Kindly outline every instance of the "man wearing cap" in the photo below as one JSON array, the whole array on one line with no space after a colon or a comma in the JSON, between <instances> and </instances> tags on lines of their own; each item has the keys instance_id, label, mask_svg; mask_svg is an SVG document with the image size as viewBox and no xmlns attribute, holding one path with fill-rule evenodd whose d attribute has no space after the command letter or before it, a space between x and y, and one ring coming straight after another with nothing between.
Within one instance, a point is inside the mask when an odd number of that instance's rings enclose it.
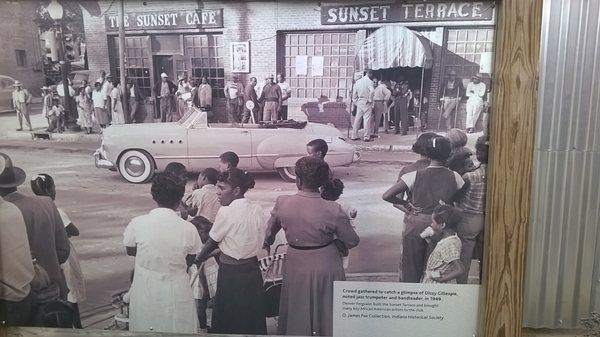
<instances>
[{"instance_id":1,"label":"man wearing cap","mask_svg":"<svg viewBox=\"0 0 600 337\"><path fill-rule=\"evenodd\" d=\"M244 88L242 84L239 80L238 76L234 75L232 78L233 81L226 84L224 90L227 101L227 122L230 123L239 122L241 119L241 110L243 103Z\"/></svg>"},{"instance_id":2,"label":"man wearing cap","mask_svg":"<svg viewBox=\"0 0 600 337\"><path fill-rule=\"evenodd\" d=\"M448 77L445 82L442 92L442 97L439 99L442 103L442 116L445 122L446 129L450 130L453 126L452 121L452 115L455 111L460 101L461 96L463 87L462 86L462 81L456 77L456 73L453 69L448 73Z\"/></svg>"},{"instance_id":3,"label":"man wearing cap","mask_svg":"<svg viewBox=\"0 0 600 337\"><path fill-rule=\"evenodd\" d=\"M173 116L175 108L175 103L174 98L178 88L168 77L167 73L161 73L161 80L155 84L154 88L154 92L156 96L159 100L159 105L161 116L161 121L164 122L168 121L171 122L173 121Z\"/></svg>"},{"instance_id":4,"label":"man wearing cap","mask_svg":"<svg viewBox=\"0 0 600 337\"><path fill-rule=\"evenodd\" d=\"M26 123L29 128L29 131L32 131L31 121L29 115L29 106L31 102L32 97L28 90L23 88L23 84L18 80L14 82L15 89L12 94L12 98L13 106L16 111L19 123L19 127L17 131L23 131L23 116L25 119Z\"/></svg>"},{"instance_id":5,"label":"man wearing cap","mask_svg":"<svg viewBox=\"0 0 600 337\"><path fill-rule=\"evenodd\" d=\"M477 74L472 77L471 82L467 85L466 94L468 98L466 106L467 113L466 120L466 125L467 133L473 133L475 130L475 125L478 119L483 108L483 98L486 92L486 87L485 83L481 82L481 74Z\"/></svg>"},{"instance_id":6,"label":"man wearing cap","mask_svg":"<svg viewBox=\"0 0 600 337\"><path fill-rule=\"evenodd\" d=\"M259 105L258 98L256 93L255 88L257 84L257 80L256 77L251 77L250 81L245 90L244 97L244 111L242 121L242 123L247 123L251 120L251 116L253 116L254 123L258 123L258 118L257 114L259 109Z\"/></svg>"},{"instance_id":7,"label":"man wearing cap","mask_svg":"<svg viewBox=\"0 0 600 337\"><path fill-rule=\"evenodd\" d=\"M59 265L67 261L70 251L70 247L60 214L53 201L50 197L40 196L26 196L17 192L17 187L25 181L26 175L23 170L13 165L9 156L0 152L1 157L5 167L0 174L0 195L4 200L13 204L20 210L25 223L31 256L47 273L51 281L59 287L61 299L66 299L68 290L64 276ZM6 263L3 258L2 263ZM3 278L5 273L1 273Z\"/></svg>"},{"instance_id":8,"label":"man wearing cap","mask_svg":"<svg viewBox=\"0 0 600 337\"><path fill-rule=\"evenodd\" d=\"M34 302L30 284L35 274L24 220L20 210L16 206L0 197L0 243L0 261L2 261L2 269L0 275L0 321L9 326L28 326L31 322ZM0 173L6 169L6 161L4 156L0 156Z\"/></svg>"},{"instance_id":9,"label":"man wearing cap","mask_svg":"<svg viewBox=\"0 0 600 337\"><path fill-rule=\"evenodd\" d=\"M261 96L259 100L264 103L263 116L263 121L277 121L279 112L282 105L282 92L280 86L274 83L274 75L269 75L266 79L266 83L262 90Z\"/></svg>"}]
</instances>

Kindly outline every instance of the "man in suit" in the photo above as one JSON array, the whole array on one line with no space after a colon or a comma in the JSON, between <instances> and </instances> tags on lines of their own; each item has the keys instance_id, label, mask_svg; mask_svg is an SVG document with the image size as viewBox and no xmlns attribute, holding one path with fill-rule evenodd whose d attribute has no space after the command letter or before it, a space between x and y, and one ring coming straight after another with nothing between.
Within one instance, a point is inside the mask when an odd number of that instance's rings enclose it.
<instances>
[{"instance_id":1,"label":"man in suit","mask_svg":"<svg viewBox=\"0 0 600 337\"><path fill-rule=\"evenodd\" d=\"M252 113L254 123L258 123L258 118L257 114L259 110L259 104L258 99L255 88L257 84L257 80L254 76L250 80L249 85L246 87L244 95L244 112L243 116L242 123L247 123L251 120L251 115ZM248 106L254 106L249 110ZM247 103L252 101L252 104Z\"/></svg>"},{"instance_id":2,"label":"man in suit","mask_svg":"<svg viewBox=\"0 0 600 337\"><path fill-rule=\"evenodd\" d=\"M17 131L23 131L23 118L25 118L25 121L30 131L32 131L32 127L29 115L29 108L31 101L32 97L28 90L23 88L23 84L18 80L12 85L16 88L12 94L12 98L13 106L16 111L19 123L19 127Z\"/></svg>"}]
</instances>

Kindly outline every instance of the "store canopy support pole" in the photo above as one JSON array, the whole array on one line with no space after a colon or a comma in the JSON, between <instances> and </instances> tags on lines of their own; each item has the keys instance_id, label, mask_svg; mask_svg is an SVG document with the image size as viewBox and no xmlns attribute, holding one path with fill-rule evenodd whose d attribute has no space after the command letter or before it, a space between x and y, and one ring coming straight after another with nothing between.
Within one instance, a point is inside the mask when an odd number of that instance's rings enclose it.
<instances>
[{"instance_id":1,"label":"store canopy support pole","mask_svg":"<svg viewBox=\"0 0 600 337\"><path fill-rule=\"evenodd\" d=\"M420 87L420 92L418 100L419 106L419 114L417 126L417 131L416 135L418 139L418 137L420 133L422 125L422 115L423 95L423 89L424 73L425 69L423 66L422 69Z\"/></svg>"},{"instance_id":2,"label":"store canopy support pole","mask_svg":"<svg viewBox=\"0 0 600 337\"><path fill-rule=\"evenodd\" d=\"M119 52L119 76L121 87L121 94L123 98L123 109L125 116L125 121L129 121L130 114L128 101L124 99L130 96L127 95L126 70L125 69L125 43L124 20L124 0L120 0L118 9L119 13L119 32L118 36Z\"/></svg>"}]
</instances>

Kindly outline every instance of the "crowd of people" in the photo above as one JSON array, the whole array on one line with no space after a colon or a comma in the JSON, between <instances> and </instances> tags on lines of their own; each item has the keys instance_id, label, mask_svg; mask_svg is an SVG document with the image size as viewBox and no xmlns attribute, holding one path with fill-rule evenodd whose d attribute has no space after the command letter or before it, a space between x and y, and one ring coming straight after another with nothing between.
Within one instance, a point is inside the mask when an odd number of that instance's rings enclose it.
<instances>
[{"instance_id":1,"label":"crowd of people","mask_svg":"<svg viewBox=\"0 0 600 337\"><path fill-rule=\"evenodd\" d=\"M75 250L69 239L79 235L79 230L64 211L57 208L54 202L56 190L52 177L47 174L39 174L31 180L31 189L36 196L21 194L16 188L26 181L26 173L21 169L13 165L11 158L4 153L0 153L0 259L2 266L0 289L0 322L4 325L35 326L73 328L82 328L78 304L86 299L85 282Z\"/></svg>"},{"instance_id":2,"label":"crowd of people","mask_svg":"<svg viewBox=\"0 0 600 337\"><path fill-rule=\"evenodd\" d=\"M370 70L366 70L363 76L355 81L352 91L352 98L353 106L352 113L354 117L350 139L360 141L359 132L363 128L363 141L369 142L378 137L379 130L382 126L386 134L393 128L395 134L407 135L410 126L419 127L422 132L429 128L429 100L417 89L411 90L408 81L401 77L396 81L383 80L383 73ZM466 108L466 119L465 124L467 133L473 133L480 116L488 103L484 99L487 95L487 90L482 74L475 74L465 89L461 80L456 77L456 72L451 70L441 89L440 106L441 116L439 130L443 119L447 131L455 126L458 112L458 106L463 97L467 97ZM487 121L484 114L483 128L485 130Z\"/></svg>"}]
</instances>

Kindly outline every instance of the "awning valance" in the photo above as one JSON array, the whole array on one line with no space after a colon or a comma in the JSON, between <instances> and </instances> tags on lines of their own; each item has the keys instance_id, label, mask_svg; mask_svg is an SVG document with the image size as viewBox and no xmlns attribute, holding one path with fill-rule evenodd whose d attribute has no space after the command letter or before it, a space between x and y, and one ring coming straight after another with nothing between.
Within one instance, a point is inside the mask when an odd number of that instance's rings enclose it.
<instances>
[{"instance_id":1,"label":"awning valance","mask_svg":"<svg viewBox=\"0 0 600 337\"><path fill-rule=\"evenodd\" d=\"M399 25L389 25L378 29L366 39L359 49L356 58L355 64L357 72L367 69L374 70L401 67L414 67L431 68L433 64L433 56L429 40L424 37L419 33Z\"/></svg>"}]
</instances>

